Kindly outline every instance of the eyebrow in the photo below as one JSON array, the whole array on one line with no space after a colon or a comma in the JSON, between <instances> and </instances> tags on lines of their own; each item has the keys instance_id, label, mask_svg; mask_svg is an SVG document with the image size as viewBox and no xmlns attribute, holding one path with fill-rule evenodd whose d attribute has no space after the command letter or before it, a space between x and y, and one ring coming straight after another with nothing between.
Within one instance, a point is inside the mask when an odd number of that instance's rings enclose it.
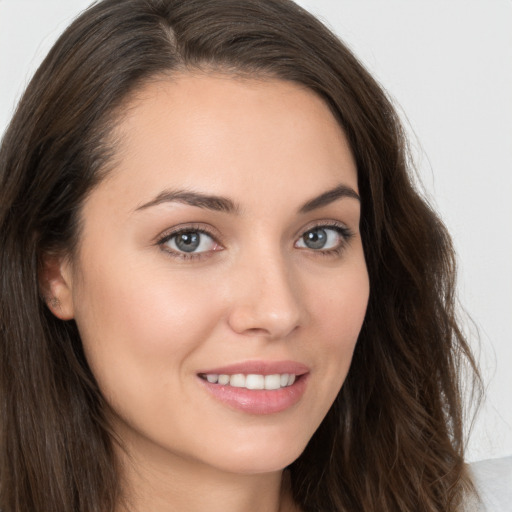
<instances>
[{"instance_id":1,"label":"eyebrow","mask_svg":"<svg viewBox=\"0 0 512 512\"><path fill-rule=\"evenodd\" d=\"M308 201L299 209L299 213L306 213L325 206L339 199L347 197L355 199L360 202L360 197L354 189L344 184L340 184L334 188L329 190L314 198Z\"/></svg>"},{"instance_id":2,"label":"eyebrow","mask_svg":"<svg viewBox=\"0 0 512 512\"><path fill-rule=\"evenodd\" d=\"M168 202L177 202L201 208L228 213L239 213L241 209L238 204L226 197L214 195L209 195L198 192L183 190L165 190L149 202L137 207L135 211L143 210L153 206ZM344 184L341 184L308 201L299 208L299 213L303 214L325 206L339 199L347 197L360 201L360 197L354 189Z\"/></svg>"},{"instance_id":3,"label":"eyebrow","mask_svg":"<svg viewBox=\"0 0 512 512\"><path fill-rule=\"evenodd\" d=\"M142 210L166 202L177 202L206 209L228 213L237 213L240 209L238 205L228 198L214 195L207 195L202 193L183 190L165 190L152 200L136 208L136 211Z\"/></svg>"}]
</instances>

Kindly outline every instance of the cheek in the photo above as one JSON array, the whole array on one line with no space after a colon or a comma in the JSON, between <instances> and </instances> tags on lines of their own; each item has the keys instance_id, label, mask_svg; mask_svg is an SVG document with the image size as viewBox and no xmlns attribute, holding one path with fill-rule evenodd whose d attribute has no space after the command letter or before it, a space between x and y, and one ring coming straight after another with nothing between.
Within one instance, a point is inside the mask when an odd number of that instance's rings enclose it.
<instances>
[{"instance_id":1,"label":"cheek","mask_svg":"<svg viewBox=\"0 0 512 512\"><path fill-rule=\"evenodd\" d=\"M349 266L331 279L322 291L315 294L310 306L313 321L312 332L316 333L314 348L322 367L326 369L326 384L330 389L329 394L333 399L341 387L348 372L353 354L365 315L369 296L369 280L365 265L359 264L354 266Z\"/></svg>"},{"instance_id":2,"label":"cheek","mask_svg":"<svg viewBox=\"0 0 512 512\"><path fill-rule=\"evenodd\" d=\"M107 394L119 390L126 393L130 388L152 386L159 378L161 384L165 384L171 374L183 373L187 355L195 350L214 328L219 315L208 291L203 287L190 286L190 281L152 269L141 267L97 268L89 272L76 298L78 306L75 316L88 362L103 391Z\"/></svg>"},{"instance_id":3,"label":"cheek","mask_svg":"<svg viewBox=\"0 0 512 512\"><path fill-rule=\"evenodd\" d=\"M314 299L311 307L316 311L314 315L320 325L324 326L328 339L336 340L336 339L349 341L357 339L365 316L369 295L369 280L366 267L363 263L347 267L331 278L321 291L313 295Z\"/></svg>"}]
</instances>

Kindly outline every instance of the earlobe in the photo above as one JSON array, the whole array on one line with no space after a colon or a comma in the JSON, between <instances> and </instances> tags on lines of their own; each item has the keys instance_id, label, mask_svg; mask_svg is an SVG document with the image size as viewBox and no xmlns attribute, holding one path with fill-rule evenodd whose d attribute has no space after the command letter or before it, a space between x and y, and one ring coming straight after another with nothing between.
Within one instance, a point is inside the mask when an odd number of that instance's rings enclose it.
<instances>
[{"instance_id":1,"label":"earlobe","mask_svg":"<svg viewBox=\"0 0 512 512\"><path fill-rule=\"evenodd\" d=\"M74 316L74 311L72 293L71 265L69 260L66 256L51 254L47 254L42 259L39 274L39 284L42 295L50 311L58 318L62 320L71 320Z\"/></svg>"}]
</instances>

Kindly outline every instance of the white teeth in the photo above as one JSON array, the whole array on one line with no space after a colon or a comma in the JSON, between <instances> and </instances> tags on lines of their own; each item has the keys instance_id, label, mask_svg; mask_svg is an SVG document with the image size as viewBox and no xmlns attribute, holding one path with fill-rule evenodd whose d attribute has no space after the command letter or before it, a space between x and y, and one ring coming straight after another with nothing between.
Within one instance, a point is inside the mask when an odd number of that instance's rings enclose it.
<instances>
[{"instance_id":1,"label":"white teeth","mask_svg":"<svg viewBox=\"0 0 512 512\"><path fill-rule=\"evenodd\" d=\"M235 374L230 377L229 385L233 387L245 387L246 385L246 379L245 375L241 374Z\"/></svg>"},{"instance_id":2,"label":"white teeth","mask_svg":"<svg viewBox=\"0 0 512 512\"><path fill-rule=\"evenodd\" d=\"M273 375L269 375L265 376L264 383L265 389L270 390L278 389L281 387L280 382L280 376L279 374L275 374Z\"/></svg>"},{"instance_id":3,"label":"white teeth","mask_svg":"<svg viewBox=\"0 0 512 512\"><path fill-rule=\"evenodd\" d=\"M289 386L290 386L296 381L296 375L292 374L274 374L270 375L250 374L246 375L242 374L235 374L231 375L223 374L206 374L202 376L211 384L229 385L235 387L244 388L252 390L274 390Z\"/></svg>"},{"instance_id":4,"label":"white teeth","mask_svg":"<svg viewBox=\"0 0 512 512\"><path fill-rule=\"evenodd\" d=\"M245 387L248 389L265 389L265 380L263 375L249 374L246 378Z\"/></svg>"},{"instance_id":5,"label":"white teeth","mask_svg":"<svg viewBox=\"0 0 512 512\"><path fill-rule=\"evenodd\" d=\"M218 378L218 383L221 385L226 385L230 383L230 377L229 375L221 374Z\"/></svg>"}]
</instances>

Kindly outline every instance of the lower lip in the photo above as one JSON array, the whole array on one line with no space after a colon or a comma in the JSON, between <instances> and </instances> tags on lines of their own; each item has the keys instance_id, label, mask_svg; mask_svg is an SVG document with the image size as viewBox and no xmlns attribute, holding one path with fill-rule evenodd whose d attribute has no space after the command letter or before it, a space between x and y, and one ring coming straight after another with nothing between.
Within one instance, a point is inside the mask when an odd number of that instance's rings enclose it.
<instances>
[{"instance_id":1,"label":"lower lip","mask_svg":"<svg viewBox=\"0 0 512 512\"><path fill-rule=\"evenodd\" d=\"M287 410L298 402L304 394L306 387L308 374L299 376L293 385L275 390L252 390L225 385L213 384L199 377L200 381L205 387L216 399L233 408L250 414L263 415L278 413Z\"/></svg>"}]
</instances>

